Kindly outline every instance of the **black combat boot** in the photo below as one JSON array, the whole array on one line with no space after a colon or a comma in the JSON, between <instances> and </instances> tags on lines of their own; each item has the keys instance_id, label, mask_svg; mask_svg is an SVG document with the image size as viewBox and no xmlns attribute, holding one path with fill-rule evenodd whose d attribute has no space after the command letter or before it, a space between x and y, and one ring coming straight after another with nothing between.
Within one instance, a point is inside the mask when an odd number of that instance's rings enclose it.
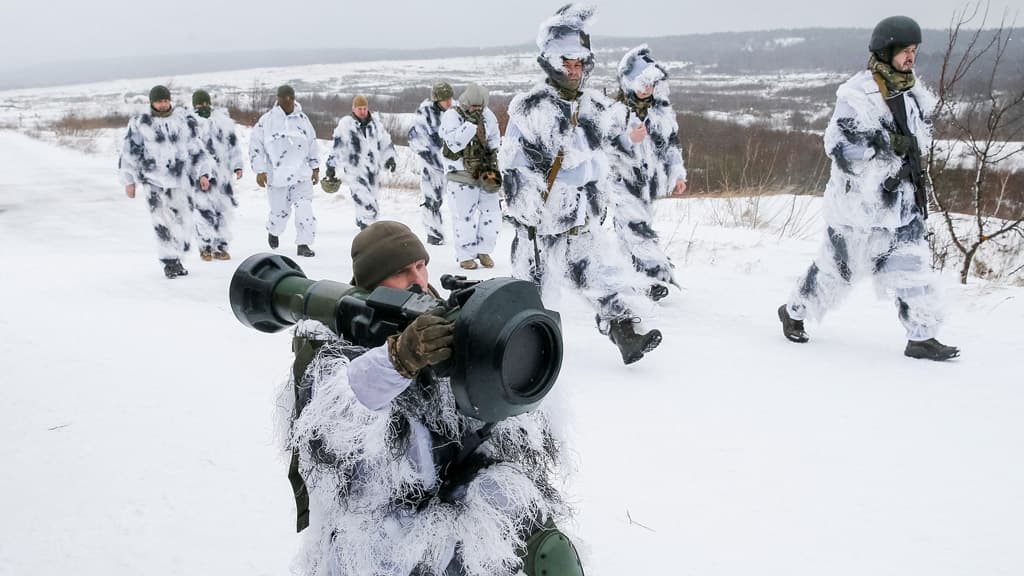
<instances>
[{"instance_id":1,"label":"black combat boot","mask_svg":"<svg viewBox=\"0 0 1024 576\"><path fill-rule=\"evenodd\" d=\"M933 338L924 341L908 341L905 351L905 355L912 358L921 359L928 359L938 361L942 361L959 357L959 348L944 345Z\"/></svg>"},{"instance_id":2,"label":"black combat boot","mask_svg":"<svg viewBox=\"0 0 1024 576\"><path fill-rule=\"evenodd\" d=\"M164 264L164 271L166 278L171 279L188 275L188 271L183 267L178 259L161 260Z\"/></svg>"},{"instance_id":3,"label":"black combat boot","mask_svg":"<svg viewBox=\"0 0 1024 576\"><path fill-rule=\"evenodd\" d=\"M304 244L300 244L297 248L297 255L304 257L314 257L315 253L308 245Z\"/></svg>"},{"instance_id":4,"label":"black combat boot","mask_svg":"<svg viewBox=\"0 0 1024 576\"><path fill-rule=\"evenodd\" d=\"M612 321L610 325L609 336L619 349L624 363L628 365L638 361L647 353L655 349L662 342L662 335L659 330L654 329L644 334L638 334L634 331L633 320L628 318Z\"/></svg>"},{"instance_id":5,"label":"black combat boot","mask_svg":"<svg viewBox=\"0 0 1024 576\"><path fill-rule=\"evenodd\" d=\"M272 234L268 234L268 243L271 248L274 249L278 248L279 244L279 240L278 236Z\"/></svg>"},{"instance_id":6,"label":"black combat boot","mask_svg":"<svg viewBox=\"0 0 1024 576\"><path fill-rule=\"evenodd\" d=\"M787 312L786 305L781 305L778 310L778 314L779 318L782 323L782 329L785 337L793 342L800 343L804 343L808 341L809 337L805 331L803 321L792 319Z\"/></svg>"},{"instance_id":7,"label":"black combat boot","mask_svg":"<svg viewBox=\"0 0 1024 576\"><path fill-rule=\"evenodd\" d=\"M669 287L663 284L652 284L647 291L648 296L652 301L657 302L663 299L669 295Z\"/></svg>"}]
</instances>

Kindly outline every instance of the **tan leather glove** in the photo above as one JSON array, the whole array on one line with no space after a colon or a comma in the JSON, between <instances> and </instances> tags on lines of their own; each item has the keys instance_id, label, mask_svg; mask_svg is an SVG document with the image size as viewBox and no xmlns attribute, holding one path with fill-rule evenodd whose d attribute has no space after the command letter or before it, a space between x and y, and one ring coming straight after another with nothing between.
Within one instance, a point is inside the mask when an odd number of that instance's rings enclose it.
<instances>
[{"instance_id":1,"label":"tan leather glove","mask_svg":"<svg viewBox=\"0 0 1024 576\"><path fill-rule=\"evenodd\" d=\"M408 378L413 378L425 366L439 363L450 358L453 352L452 346L454 338L454 323L437 315L444 309L438 309L417 317L402 333L389 336L387 345L390 359L398 372Z\"/></svg>"}]
</instances>

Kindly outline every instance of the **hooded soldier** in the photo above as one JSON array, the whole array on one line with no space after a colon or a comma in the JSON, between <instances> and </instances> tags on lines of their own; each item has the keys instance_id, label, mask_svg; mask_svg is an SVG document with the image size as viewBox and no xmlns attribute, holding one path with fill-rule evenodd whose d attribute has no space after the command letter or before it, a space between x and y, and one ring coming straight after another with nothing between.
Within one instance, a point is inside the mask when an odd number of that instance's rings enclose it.
<instances>
[{"instance_id":1,"label":"hooded soldier","mask_svg":"<svg viewBox=\"0 0 1024 576\"><path fill-rule=\"evenodd\" d=\"M521 569L528 575L582 576L577 550L553 522L569 513L553 483L561 460L558 453L562 441L554 436L547 412L542 407L489 425L458 412L449 378L437 376L432 367L453 355L454 322L433 313L423 314L381 346L367 349L339 338L326 325L309 319L295 325L293 377L284 393L288 451L292 453L291 477L299 508L298 530L310 529L299 562L305 575L386 575L511 576ZM409 228L399 222L377 221L357 234L351 246L353 285L368 291L380 287L436 294L429 282L427 250Z\"/></svg>"},{"instance_id":2,"label":"hooded soldier","mask_svg":"<svg viewBox=\"0 0 1024 576\"><path fill-rule=\"evenodd\" d=\"M646 301L637 275L619 250L613 237L598 222L608 203L609 149L623 130L624 119L610 115L611 101L595 91L583 88L595 61L585 27L595 9L570 3L541 24L537 40L541 53L537 61L548 78L528 91L514 97L509 107L509 120L499 156L508 215L513 219L515 231L511 255L514 277L532 280L548 290L554 281L565 280L591 303L596 313L599 329L610 336L627 364L635 362L661 342L661 332L636 333L634 324L640 321L633 310Z\"/></svg>"},{"instance_id":3,"label":"hooded soldier","mask_svg":"<svg viewBox=\"0 0 1024 576\"><path fill-rule=\"evenodd\" d=\"M361 230L377 220L379 213L379 182L382 168L394 172L396 168L395 151L389 133L382 123L370 112L368 100L365 96L358 95L353 98L352 113L340 119L333 135L333 148L326 161L328 178L334 178L338 167L343 171L342 179L350 190L355 208L355 222Z\"/></svg>"},{"instance_id":4,"label":"hooded soldier","mask_svg":"<svg viewBox=\"0 0 1024 576\"><path fill-rule=\"evenodd\" d=\"M647 295L654 300L659 300L668 295L668 284L675 284L674 267L659 245L659 238L652 225L654 199L670 195L681 195L685 189L686 172L679 147L678 126L668 95L667 71L651 57L647 45L630 49L623 57L618 67L619 95L611 114L623 117L627 131L620 136L616 152L611 155L613 201L615 206L613 222L621 246L630 257L635 268L651 280Z\"/></svg>"},{"instance_id":5,"label":"hooded soldier","mask_svg":"<svg viewBox=\"0 0 1024 576\"><path fill-rule=\"evenodd\" d=\"M231 259L228 249L231 238L231 225L234 208L238 205L232 180L240 180L243 175L242 151L235 132L235 124L224 108L213 108L209 93L204 90L196 90L192 96L193 112L197 118L200 143L212 161L213 169L209 190L194 189L196 224L196 233L199 240L199 255L204 261Z\"/></svg>"},{"instance_id":6,"label":"hooded soldier","mask_svg":"<svg viewBox=\"0 0 1024 576\"><path fill-rule=\"evenodd\" d=\"M316 256L310 245L314 243L317 222L312 209L313 186L319 181L318 145L314 128L295 98L294 88L283 84L277 91L277 104L260 118L250 135L250 159L259 187L267 187L270 206L267 225L269 247L276 249L294 207L297 255L305 257Z\"/></svg>"},{"instance_id":7,"label":"hooded soldier","mask_svg":"<svg viewBox=\"0 0 1024 576\"><path fill-rule=\"evenodd\" d=\"M445 112L441 120L440 132L442 140L448 190L451 196L455 238L455 255L463 269L477 269L477 261L487 269L495 265L491 255L496 244L502 220L498 194L500 187L500 174L497 163L497 152L501 139L497 118L487 106L488 90L474 83L470 83L459 99L459 105Z\"/></svg>"},{"instance_id":8,"label":"hooded soldier","mask_svg":"<svg viewBox=\"0 0 1024 576\"><path fill-rule=\"evenodd\" d=\"M798 344L809 341L803 322L807 318L818 319L845 296L855 280L871 275L880 291L893 291L898 315L908 339L904 352L908 357L944 360L960 355L957 348L941 344L935 338L944 317L931 264L931 253L925 237L927 212L926 177L921 164L922 151L928 149L932 137L929 116L937 102L935 96L918 80L913 70L917 49L921 41L921 30L913 19L898 15L879 21L870 38L868 68L856 74L838 88L836 106L824 136L825 151L832 160L830 179L826 187L823 212L827 226L826 237L819 254L796 287L788 303L778 308L784 336Z\"/></svg>"},{"instance_id":9,"label":"hooded soldier","mask_svg":"<svg viewBox=\"0 0 1024 576\"><path fill-rule=\"evenodd\" d=\"M420 187L423 194L422 215L423 223L427 233L426 242L431 245L442 245L445 241L443 219L441 210L446 187L442 151L443 144L439 132L442 114L454 104L452 87L447 82L439 82L432 87L431 97L423 101L417 109L413 123L408 132L408 141L410 147L420 159L422 166Z\"/></svg>"},{"instance_id":10,"label":"hooded soldier","mask_svg":"<svg viewBox=\"0 0 1024 576\"><path fill-rule=\"evenodd\" d=\"M164 268L165 276L170 279L189 274L180 261L190 248L194 231L192 223L193 200L192 193L193 182L202 192L210 187L211 163L200 145L197 119L172 105L170 90L158 84L149 92L150 110L129 120L119 160L120 179L129 198L135 198L137 184L146 185L147 201L158 244L158 256Z\"/></svg>"}]
</instances>

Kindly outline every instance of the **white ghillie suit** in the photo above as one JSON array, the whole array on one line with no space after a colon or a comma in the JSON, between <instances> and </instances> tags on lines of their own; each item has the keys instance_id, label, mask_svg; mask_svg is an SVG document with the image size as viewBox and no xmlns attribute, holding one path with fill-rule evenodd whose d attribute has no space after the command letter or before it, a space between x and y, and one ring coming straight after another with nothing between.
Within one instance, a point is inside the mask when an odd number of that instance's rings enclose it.
<instances>
[{"instance_id":1,"label":"white ghillie suit","mask_svg":"<svg viewBox=\"0 0 1024 576\"><path fill-rule=\"evenodd\" d=\"M832 160L830 180L826 186L823 213L828 226L826 238L820 253L796 287L787 306L787 311L793 319L820 318L846 295L854 281L866 275L872 275L880 292L889 289L895 293L899 319L905 327L909 340L926 340L934 337L941 323L942 313L931 264L930 250L926 240L925 212L915 201L915 185L901 170L905 163L893 152L890 134L895 130L894 117L870 71L865 70L855 75L838 88L836 108L824 136L825 150ZM931 126L928 116L936 104L936 97L918 80L910 90L895 97L904 99L909 130L915 136L920 150L927 150L931 140Z\"/></svg>"},{"instance_id":2,"label":"white ghillie suit","mask_svg":"<svg viewBox=\"0 0 1024 576\"><path fill-rule=\"evenodd\" d=\"M389 159L394 161L395 153L390 136L383 124L371 112L365 120L359 120L353 113L341 118L333 134L333 148L326 161L327 167L333 167L342 171L345 184L349 187L356 210L355 219L357 226L362 229L376 221L379 214L379 179L382 168Z\"/></svg>"},{"instance_id":3,"label":"white ghillie suit","mask_svg":"<svg viewBox=\"0 0 1024 576\"><path fill-rule=\"evenodd\" d=\"M509 120L499 155L507 213L515 222L515 236L512 246L513 277L535 281L544 288L549 278L567 278L573 287L593 305L602 326L608 321L632 318L632 303L644 300L637 282L639 277L627 263L611 234L598 223L608 203L608 148L623 130L621 119L610 115L611 101L595 90L585 89L574 94L556 87L555 77L564 76L562 56L583 60L588 71L594 65L589 48L580 47L578 32L594 10L569 6L542 24L538 42L543 54L537 60L550 79L514 97L508 108ZM547 176L560 155L561 166L549 194Z\"/></svg>"},{"instance_id":4,"label":"white ghillie suit","mask_svg":"<svg viewBox=\"0 0 1024 576\"><path fill-rule=\"evenodd\" d=\"M203 191L197 186L193 188L194 206L196 216L196 230L200 249L225 252L232 237L231 228L233 210L238 204L233 184L235 180L234 171L243 169L243 156L235 130L235 124L225 109L214 109L208 119L193 113L199 127L199 136L202 147L214 164L208 191Z\"/></svg>"},{"instance_id":5,"label":"white ghillie suit","mask_svg":"<svg viewBox=\"0 0 1024 576\"><path fill-rule=\"evenodd\" d=\"M413 123L408 132L409 146L421 160L422 166L420 187L423 194L422 214L424 226L428 236L428 244L443 244L445 239L442 208L446 186L443 161L441 150L442 143L439 132L443 110L437 103L428 98L419 105ZM453 101L452 106L458 105Z\"/></svg>"},{"instance_id":6,"label":"white ghillie suit","mask_svg":"<svg viewBox=\"0 0 1024 576\"><path fill-rule=\"evenodd\" d=\"M262 116L251 132L249 155L254 174L267 173L267 186L270 208L266 230L272 235L281 236L291 215L294 205L295 212L296 245L310 245L314 242L317 222L312 209L312 170L319 166L318 147L314 128L297 101L292 113L287 115L278 104Z\"/></svg>"},{"instance_id":7,"label":"white ghillie suit","mask_svg":"<svg viewBox=\"0 0 1024 576\"><path fill-rule=\"evenodd\" d=\"M444 157L448 182L447 186L452 198L452 212L455 237L455 254L458 261L474 260L480 253L490 255L494 250L500 230L502 218L497 188L490 192L478 185L467 183L473 178L467 171L463 158L455 159ZM440 132L443 140L452 153L462 153L476 136L477 126L463 116L463 111L457 106L453 106L442 115ZM484 107L482 114L488 150L497 151L502 140L497 119L490 109Z\"/></svg>"},{"instance_id":8,"label":"white ghillie suit","mask_svg":"<svg viewBox=\"0 0 1024 576\"><path fill-rule=\"evenodd\" d=\"M303 342L322 342L297 386L291 381L281 396L287 452L299 451L299 470L309 490L310 522L294 571L309 576L380 576L439 575L498 576L514 574L522 564L517 552L535 524L567 513L550 476L560 464L559 441L553 434L543 408L499 422L463 471L453 473L446 465L467 430L478 430L483 423L459 414L448 380L423 376L416 380L405 379L394 370L384 346L367 350L339 340L321 323L305 320L296 325L295 336ZM442 486L441 471L456 487Z\"/></svg>"},{"instance_id":9,"label":"white ghillie suit","mask_svg":"<svg viewBox=\"0 0 1024 576\"><path fill-rule=\"evenodd\" d=\"M210 175L210 163L199 143L196 119L181 108L174 108L168 116L160 117L147 112L133 118L129 121L119 160L120 181L124 185L145 185L148 205L158 243L158 258L165 263L181 259L189 250L194 231L192 218L193 204L192 190L193 182L197 185L200 175Z\"/></svg>"},{"instance_id":10,"label":"white ghillie suit","mask_svg":"<svg viewBox=\"0 0 1024 576\"><path fill-rule=\"evenodd\" d=\"M667 71L650 56L647 46L643 45L628 51L618 65L618 78L621 91L611 113L624 119L627 132L621 136L611 157L613 199L615 207L613 222L621 246L631 258L635 268L653 280L665 284L676 284L673 265L659 244L659 238L652 225L654 199L671 194L678 181L685 181L686 173L679 145L678 124L668 96ZM641 142L633 143L628 139L628 132L642 123L649 134ZM641 100L636 95L652 87L655 91L649 98Z\"/></svg>"}]
</instances>

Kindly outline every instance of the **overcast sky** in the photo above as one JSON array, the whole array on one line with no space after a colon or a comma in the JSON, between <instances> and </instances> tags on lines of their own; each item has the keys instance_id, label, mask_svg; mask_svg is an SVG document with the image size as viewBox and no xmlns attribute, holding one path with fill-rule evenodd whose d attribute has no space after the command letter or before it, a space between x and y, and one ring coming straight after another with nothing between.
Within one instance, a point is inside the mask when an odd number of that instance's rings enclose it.
<instances>
[{"instance_id":1,"label":"overcast sky","mask_svg":"<svg viewBox=\"0 0 1024 576\"><path fill-rule=\"evenodd\" d=\"M385 0L354 2L346 0L245 0L241 1L201 0L0 0L3 28L0 37L0 68L30 66L45 62L127 56L263 49L343 48L426 48L448 46L491 46L534 42L539 22L565 2L534 0L473 1ZM696 2L684 0L597 0L598 11L591 30L592 34L615 36L659 36L694 33L813 27L871 27L881 18L898 13L912 16L925 28L946 28L955 10L964 8L964 0L863 0L836 2L810 2L794 0L716 0ZM989 25L1016 1L991 0Z\"/></svg>"}]
</instances>

